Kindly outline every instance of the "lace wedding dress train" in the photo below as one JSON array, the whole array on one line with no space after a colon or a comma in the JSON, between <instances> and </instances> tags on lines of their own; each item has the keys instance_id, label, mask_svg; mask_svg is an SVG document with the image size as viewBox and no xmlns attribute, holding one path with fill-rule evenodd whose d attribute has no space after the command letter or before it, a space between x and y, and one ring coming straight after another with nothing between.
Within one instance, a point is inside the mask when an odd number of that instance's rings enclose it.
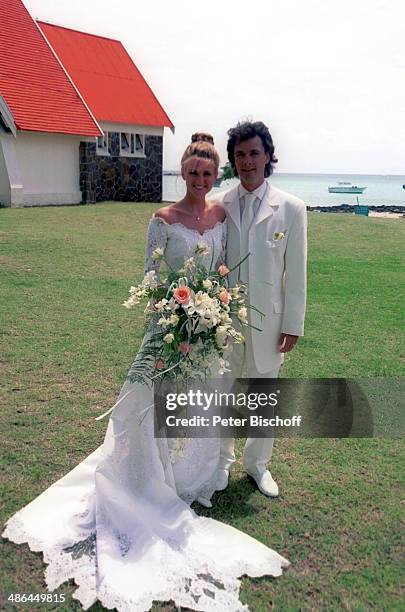
<instances>
[{"instance_id":1,"label":"lace wedding dress train","mask_svg":"<svg viewBox=\"0 0 405 612\"><path fill-rule=\"evenodd\" d=\"M189 439L180 453L175 451L170 440L154 438L153 393L145 386L126 382L114 407L102 446L8 521L3 536L16 543L27 543L32 551L41 551L47 564L46 582L50 591L72 578L79 587L74 594L85 610L98 600L107 608L115 608L122 612L142 612L150 609L153 601L174 601L176 605L207 612L236 612L248 609L239 600L240 576L279 576L289 563L282 556L245 534L221 522L196 515L189 505L200 496L210 499L214 489L214 475L219 461L219 439ZM202 235L179 224L169 225L154 217L149 224L147 251L147 269L158 269L158 263L151 258L154 248L162 247L171 266L179 268L200 241L206 243L214 252L207 257L207 265L220 259L224 244L226 225L220 222Z\"/></svg>"}]
</instances>

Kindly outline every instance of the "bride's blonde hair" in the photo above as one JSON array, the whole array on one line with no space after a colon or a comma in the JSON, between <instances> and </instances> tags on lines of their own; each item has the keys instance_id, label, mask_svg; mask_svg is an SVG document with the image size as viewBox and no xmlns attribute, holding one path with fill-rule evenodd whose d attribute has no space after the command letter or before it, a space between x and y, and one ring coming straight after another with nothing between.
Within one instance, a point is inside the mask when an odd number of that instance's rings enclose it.
<instances>
[{"instance_id":1,"label":"bride's blonde hair","mask_svg":"<svg viewBox=\"0 0 405 612\"><path fill-rule=\"evenodd\" d=\"M211 160L214 164L217 171L218 170L220 161L219 155L214 146L214 140L211 134L203 132L197 132L192 135L191 142L186 149L181 159L182 166L190 157L197 157Z\"/></svg>"}]
</instances>

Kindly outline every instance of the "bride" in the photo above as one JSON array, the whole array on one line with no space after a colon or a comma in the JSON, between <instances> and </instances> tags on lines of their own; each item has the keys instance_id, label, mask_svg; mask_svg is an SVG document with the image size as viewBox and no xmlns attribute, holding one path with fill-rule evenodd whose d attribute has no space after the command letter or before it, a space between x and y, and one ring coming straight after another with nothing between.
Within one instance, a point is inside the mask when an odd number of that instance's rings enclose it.
<instances>
[{"instance_id":1,"label":"bride","mask_svg":"<svg viewBox=\"0 0 405 612\"><path fill-rule=\"evenodd\" d=\"M188 441L181 453L176 453L169 440L154 438L154 412L146 409L153 401L153 392L143 385L126 381L112 412L103 445L8 521L3 536L16 543L28 543L32 551L43 551L46 568L46 583L50 591L72 578L78 586L74 595L86 610L98 600L107 608L115 608L121 612L142 612L150 609L154 601L174 601L176 605L202 611L240 611L248 608L239 601L240 577L246 574L253 577L265 575L279 576L288 565L286 559L244 533L213 519L198 516L189 506L196 499L210 508L210 498L215 488L215 476L219 458L219 439L193 439ZM182 173L187 189L185 197L177 203L161 209L151 218L148 231L146 253L146 270L159 270L159 262L152 257L156 247L164 249L166 259L173 268L180 268L199 242L204 242L212 252L206 256L206 264L223 262L226 237L226 226L223 209L217 205L209 206L205 198L217 177L219 158L210 135L194 134L182 158Z\"/></svg>"}]
</instances>

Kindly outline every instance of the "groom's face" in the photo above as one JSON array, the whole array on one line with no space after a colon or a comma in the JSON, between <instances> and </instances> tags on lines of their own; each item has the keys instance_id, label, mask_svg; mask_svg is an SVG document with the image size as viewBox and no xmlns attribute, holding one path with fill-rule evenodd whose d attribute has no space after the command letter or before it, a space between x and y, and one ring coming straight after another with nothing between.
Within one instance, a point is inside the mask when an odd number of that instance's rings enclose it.
<instances>
[{"instance_id":1,"label":"groom's face","mask_svg":"<svg viewBox=\"0 0 405 612\"><path fill-rule=\"evenodd\" d=\"M265 176L265 167L270 159L269 154L265 152L260 136L255 137L236 144L234 149L235 159L235 165L242 184L248 191L252 191L258 187L263 183Z\"/></svg>"}]
</instances>

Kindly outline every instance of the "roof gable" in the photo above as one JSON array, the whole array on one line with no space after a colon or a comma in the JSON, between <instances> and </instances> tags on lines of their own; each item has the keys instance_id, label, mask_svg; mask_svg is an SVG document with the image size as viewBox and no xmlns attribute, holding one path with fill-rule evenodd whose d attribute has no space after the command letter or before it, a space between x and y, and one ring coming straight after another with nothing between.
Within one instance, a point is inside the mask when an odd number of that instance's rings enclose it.
<instances>
[{"instance_id":1,"label":"roof gable","mask_svg":"<svg viewBox=\"0 0 405 612\"><path fill-rule=\"evenodd\" d=\"M96 136L100 134L99 127L47 42L45 38L25 7L21 0L0 0L0 95L4 97L11 111L17 129L25 130Z\"/></svg>"},{"instance_id":2,"label":"roof gable","mask_svg":"<svg viewBox=\"0 0 405 612\"><path fill-rule=\"evenodd\" d=\"M39 21L37 22L65 67L73 81L97 120L140 125L173 127L172 123L149 86L121 43L116 40L82 32Z\"/></svg>"}]
</instances>

